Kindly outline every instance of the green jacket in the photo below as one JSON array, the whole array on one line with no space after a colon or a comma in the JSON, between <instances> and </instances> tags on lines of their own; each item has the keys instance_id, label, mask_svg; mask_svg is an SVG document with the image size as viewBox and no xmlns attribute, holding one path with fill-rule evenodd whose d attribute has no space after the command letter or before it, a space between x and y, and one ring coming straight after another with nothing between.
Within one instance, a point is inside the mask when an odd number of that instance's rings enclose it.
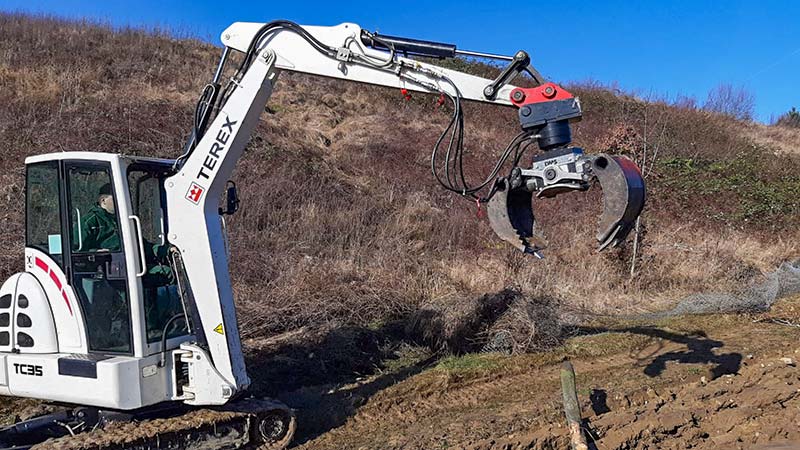
<instances>
[{"instance_id":1,"label":"green jacket","mask_svg":"<svg viewBox=\"0 0 800 450\"><path fill-rule=\"evenodd\" d=\"M89 211L87 216L83 218L81 226L82 252L96 251L102 249L106 249L112 252L118 252L122 250L117 224L116 216L108 212L96 204ZM151 286L155 287L168 285L174 283L174 276L168 262L168 247L164 245L145 243L145 259L148 269L143 281L146 287ZM75 240L76 246L79 241Z\"/></svg>"},{"instance_id":2,"label":"green jacket","mask_svg":"<svg viewBox=\"0 0 800 450\"><path fill-rule=\"evenodd\" d=\"M94 251L102 249L107 249L112 252L121 251L121 247L117 221L115 215L109 213L98 205L94 205L89 211L86 216L82 218L82 222L80 226L80 239L75 239L74 244L82 243L80 251L84 252L89 251Z\"/></svg>"}]
</instances>

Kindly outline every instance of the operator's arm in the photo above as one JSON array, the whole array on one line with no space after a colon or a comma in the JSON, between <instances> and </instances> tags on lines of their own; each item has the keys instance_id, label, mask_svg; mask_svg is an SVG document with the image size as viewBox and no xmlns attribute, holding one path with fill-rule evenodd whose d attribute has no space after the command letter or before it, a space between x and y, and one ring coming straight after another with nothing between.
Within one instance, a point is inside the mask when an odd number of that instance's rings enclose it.
<instances>
[{"instance_id":1,"label":"operator's arm","mask_svg":"<svg viewBox=\"0 0 800 450\"><path fill-rule=\"evenodd\" d=\"M82 252L96 251L98 247L98 238L100 227L96 216L90 213L84 218L76 229L76 233L80 233L80 240L76 235L72 241L76 243L80 242L81 246L78 250Z\"/></svg>"}]
</instances>

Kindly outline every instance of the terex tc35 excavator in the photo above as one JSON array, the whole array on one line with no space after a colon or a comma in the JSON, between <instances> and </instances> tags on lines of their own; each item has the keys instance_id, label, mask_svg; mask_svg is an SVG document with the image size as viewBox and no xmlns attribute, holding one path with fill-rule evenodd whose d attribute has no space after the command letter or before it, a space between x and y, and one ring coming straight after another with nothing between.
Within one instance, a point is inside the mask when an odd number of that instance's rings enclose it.
<instances>
[{"instance_id":1,"label":"terex tc35 excavator","mask_svg":"<svg viewBox=\"0 0 800 450\"><path fill-rule=\"evenodd\" d=\"M45 400L54 404L49 413L0 430L0 448L28 448L49 438L57 438L52 448L104 448L102 439L79 439L110 422L183 414L191 407L210 406L211 417L183 420L163 431L154 426L128 428L113 448L185 448L204 439L216 439L217 448L262 445L266 448L285 448L296 428L291 410L277 402L246 397L250 381L245 368L231 286L224 217L239 208L235 184L229 181L281 71L291 71L432 94L452 105L452 119L435 145L430 162L434 176L444 188L487 206L490 225L499 237L524 252L540 258L545 242L535 230L531 199L587 189L597 179L606 194L597 238L601 249L623 242L644 205L644 184L636 165L624 157L586 153L571 146L570 122L581 119L580 101L559 85L544 81L523 50L510 57L461 50L452 45L371 33L350 22L332 27L302 26L283 20L268 23L235 23L222 33L224 49L212 82L202 90L190 136L182 154L173 161L91 152L50 153L26 159L26 242L24 271L13 276L0 287L0 394ZM521 131L502 152L492 172L478 184L468 185L463 169L464 99L517 108ZM485 79L425 62L460 56L499 59L508 64L496 80ZM220 83L232 51L244 53L228 83ZM535 87L515 87L508 83L524 71ZM534 142L541 150L523 167L523 152Z\"/></svg>"}]
</instances>

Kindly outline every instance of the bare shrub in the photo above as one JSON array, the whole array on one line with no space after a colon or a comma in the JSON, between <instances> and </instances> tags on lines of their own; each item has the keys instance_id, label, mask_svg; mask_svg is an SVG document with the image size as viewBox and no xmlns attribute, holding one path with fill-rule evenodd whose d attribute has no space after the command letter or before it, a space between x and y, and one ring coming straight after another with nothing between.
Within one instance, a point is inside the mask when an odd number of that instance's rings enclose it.
<instances>
[{"instance_id":1,"label":"bare shrub","mask_svg":"<svg viewBox=\"0 0 800 450\"><path fill-rule=\"evenodd\" d=\"M755 98L754 94L743 87L735 87L729 84L721 84L709 91L707 99L703 107L704 110L720 113L741 120L752 120L755 108Z\"/></svg>"},{"instance_id":2,"label":"bare shrub","mask_svg":"<svg viewBox=\"0 0 800 450\"><path fill-rule=\"evenodd\" d=\"M548 350L562 343L562 325L559 312L559 302L554 298L545 296L541 297L518 296L496 322L490 325L484 334L484 343L483 351L517 354Z\"/></svg>"},{"instance_id":3,"label":"bare shrub","mask_svg":"<svg viewBox=\"0 0 800 450\"><path fill-rule=\"evenodd\" d=\"M430 346L433 350L451 353L464 353L482 348L482 337L485 333L487 328L506 312L510 305L522 294L510 289L506 289L498 293L479 296L455 295L444 298L436 299L425 304L413 315L406 329L406 334L417 342Z\"/></svg>"},{"instance_id":4,"label":"bare shrub","mask_svg":"<svg viewBox=\"0 0 800 450\"><path fill-rule=\"evenodd\" d=\"M675 108L683 109L696 110L698 107L697 103L697 99L693 96L685 95L680 93L675 99L672 104Z\"/></svg>"},{"instance_id":5,"label":"bare shrub","mask_svg":"<svg viewBox=\"0 0 800 450\"><path fill-rule=\"evenodd\" d=\"M641 137L634 127L628 124L622 124L614 127L609 135L600 140L598 147L600 150L612 153L625 155L635 159L641 151L643 142Z\"/></svg>"}]
</instances>

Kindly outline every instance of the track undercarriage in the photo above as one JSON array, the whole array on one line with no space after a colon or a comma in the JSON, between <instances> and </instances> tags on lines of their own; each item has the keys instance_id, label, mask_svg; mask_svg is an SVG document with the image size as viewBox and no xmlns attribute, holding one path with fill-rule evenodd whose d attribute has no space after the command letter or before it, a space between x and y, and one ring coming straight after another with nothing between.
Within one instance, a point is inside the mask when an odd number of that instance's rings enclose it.
<instances>
[{"instance_id":1,"label":"track undercarriage","mask_svg":"<svg viewBox=\"0 0 800 450\"><path fill-rule=\"evenodd\" d=\"M92 408L58 406L51 408L53 412L26 420L0 430L0 450L144 450L167 449L248 449L277 450L286 448L293 438L296 427L296 421L293 411L281 402L265 399L242 399L220 408L193 410L181 405L163 405L136 412L105 411Z\"/></svg>"}]
</instances>

